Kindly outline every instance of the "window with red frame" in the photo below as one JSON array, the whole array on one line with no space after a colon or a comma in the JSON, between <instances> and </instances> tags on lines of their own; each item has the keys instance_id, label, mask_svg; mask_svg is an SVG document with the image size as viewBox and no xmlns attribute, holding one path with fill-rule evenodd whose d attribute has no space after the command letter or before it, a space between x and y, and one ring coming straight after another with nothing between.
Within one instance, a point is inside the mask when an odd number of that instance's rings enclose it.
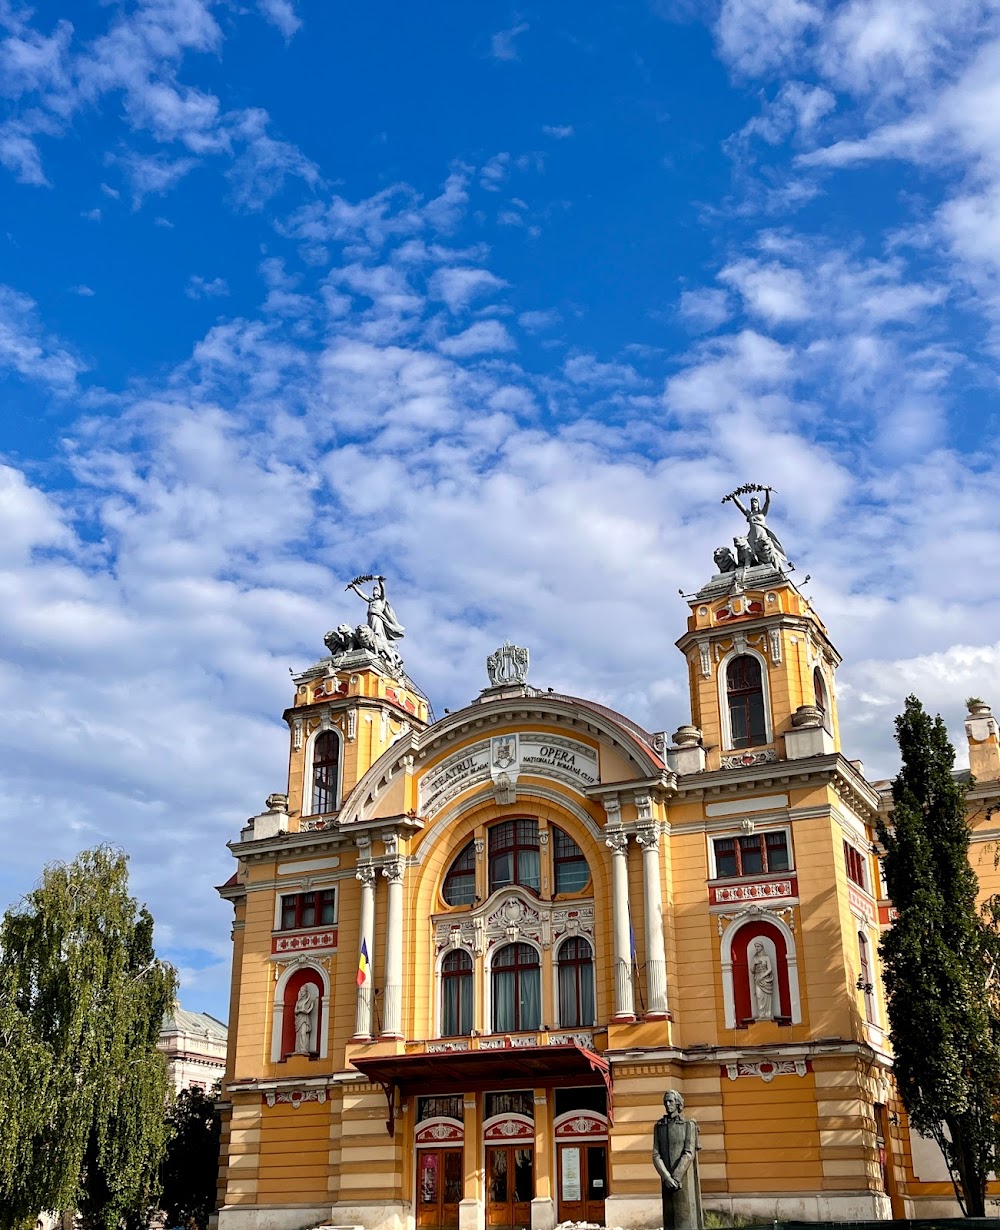
<instances>
[{"instance_id":1,"label":"window with red frame","mask_svg":"<svg viewBox=\"0 0 1000 1230\"><path fill-rule=\"evenodd\" d=\"M863 855L846 841L843 842L847 876L852 882L866 891L868 887L865 872L865 859Z\"/></svg>"},{"instance_id":2,"label":"window with red frame","mask_svg":"<svg viewBox=\"0 0 1000 1230\"><path fill-rule=\"evenodd\" d=\"M474 904L475 899L475 877L476 863L474 842L470 840L453 861L446 875L442 888L442 896L447 904L455 906Z\"/></svg>"},{"instance_id":3,"label":"window with red frame","mask_svg":"<svg viewBox=\"0 0 1000 1230\"><path fill-rule=\"evenodd\" d=\"M318 735L314 743L313 760L312 814L325 814L335 811L337 807L337 793L339 770L340 746L338 737L333 731L325 731Z\"/></svg>"},{"instance_id":4,"label":"window with red frame","mask_svg":"<svg viewBox=\"0 0 1000 1230\"><path fill-rule=\"evenodd\" d=\"M790 867L787 832L781 830L737 837L719 838L714 840L716 878L732 878L788 871Z\"/></svg>"},{"instance_id":5,"label":"window with red frame","mask_svg":"<svg viewBox=\"0 0 1000 1230\"><path fill-rule=\"evenodd\" d=\"M336 921L336 890L331 889L317 892L308 892L282 896L279 929L286 930L329 925Z\"/></svg>"},{"instance_id":6,"label":"window with red frame","mask_svg":"<svg viewBox=\"0 0 1000 1230\"><path fill-rule=\"evenodd\" d=\"M754 656L747 654L734 657L727 666L726 681L732 743L733 748L757 746L767 743L767 737L762 679L760 662Z\"/></svg>"},{"instance_id":7,"label":"window with red frame","mask_svg":"<svg viewBox=\"0 0 1000 1230\"><path fill-rule=\"evenodd\" d=\"M519 819L499 823L490 828L488 834L488 855L489 889L490 893L504 886L516 884L538 893L541 887L540 868L540 848L538 822L534 819Z\"/></svg>"}]
</instances>

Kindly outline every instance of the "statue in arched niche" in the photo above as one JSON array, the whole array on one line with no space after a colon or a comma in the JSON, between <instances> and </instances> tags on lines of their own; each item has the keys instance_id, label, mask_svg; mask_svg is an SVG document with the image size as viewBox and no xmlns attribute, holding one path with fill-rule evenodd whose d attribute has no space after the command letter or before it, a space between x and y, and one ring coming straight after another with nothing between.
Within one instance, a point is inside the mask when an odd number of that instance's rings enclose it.
<instances>
[{"instance_id":1,"label":"statue in arched niche","mask_svg":"<svg viewBox=\"0 0 1000 1230\"><path fill-rule=\"evenodd\" d=\"M318 1022L320 996L317 987L311 982L305 982L300 986L294 1007L295 1052L299 1054L311 1054L314 1049L313 1040L316 1035L316 1029Z\"/></svg>"},{"instance_id":2,"label":"statue in arched niche","mask_svg":"<svg viewBox=\"0 0 1000 1230\"><path fill-rule=\"evenodd\" d=\"M774 967L763 942L756 939L749 957L748 967L755 1019L760 1020L773 1020Z\"/></svg>"}]
</instances>

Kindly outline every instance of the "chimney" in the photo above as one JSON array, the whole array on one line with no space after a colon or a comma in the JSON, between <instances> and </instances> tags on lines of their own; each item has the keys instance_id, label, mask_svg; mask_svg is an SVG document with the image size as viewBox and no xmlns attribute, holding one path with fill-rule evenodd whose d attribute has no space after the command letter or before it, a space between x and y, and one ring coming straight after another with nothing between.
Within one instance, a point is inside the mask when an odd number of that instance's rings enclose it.
<instances>
[{"instance_id":1,"label":"chimney","mask_svg":"<svg viewBox=\"0 0 1000 1230\"><path fill-rule=\"evenodd\" d=\"M989 705L976 696L966 700L968 711L965 723L965 728L968 741L970 769L973 776L977 781L995 781L1000 779L1000 739L998 735L998 725Z\"/></svg>"}]
</instances>

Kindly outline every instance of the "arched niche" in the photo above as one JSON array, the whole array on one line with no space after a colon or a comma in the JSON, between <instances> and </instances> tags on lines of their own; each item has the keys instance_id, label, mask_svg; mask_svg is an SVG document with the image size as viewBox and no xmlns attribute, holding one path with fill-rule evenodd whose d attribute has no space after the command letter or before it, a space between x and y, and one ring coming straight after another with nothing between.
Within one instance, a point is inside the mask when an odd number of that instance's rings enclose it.
<instances>
[{"instance_id":1,"label":"arched niche","mask_svg":"<svg viewBox=\"0 0 1000 1230\"><path fill-rule=\"evenodd\" d=\"M750 966L755 943L760 942L771 961L773 972L772 1019L785 1023L798 1024L802 1019L794 935L786 923L778 915L760 913L730 926L724 934L721 953L723 981L725 1024L730 1029L743 1027L758 1018L751 981Z\"/></svg>"},{"instance_id":2,"label":"arched niche","mask_svg":"<svg viewBox=\"0 0 1000 1230\"><path fill-rule=\"evenodd\" d=\"M330 984L329 977L323 967L303 959L286 968L276 983L273 1010L271 1061L277 1063L297 1053L295 1007L300 991L305 984L312 984L320 996L310 1041L310 1055L315 1058L326 1059L328 1047Z\"/></svg>"}]
</instances>

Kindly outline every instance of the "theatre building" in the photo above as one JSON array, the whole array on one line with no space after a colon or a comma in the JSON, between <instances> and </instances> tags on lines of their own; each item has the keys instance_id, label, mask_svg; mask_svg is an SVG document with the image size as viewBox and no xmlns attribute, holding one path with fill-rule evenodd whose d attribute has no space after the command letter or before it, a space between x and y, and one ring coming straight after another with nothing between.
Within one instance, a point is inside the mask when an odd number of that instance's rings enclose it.
<instances>
[{"instance_id":1,"label":"theatre building","mask_svg":"<svg viewBox=\"0 0 1000 1230\"><path fill-rule=\"evenodd\" d=\"M745 512L751 533L716 554L716 571L694 595L678 648L687 663L691 703L673 734L650 732L604 705L528 683L526 652L508 644L490 655L484 686L470 682L471 704L437 719L398 655L402 631L380 577L351 583L368 605L366 623L328 634L329 655L296 676L289 710L289 782L230 844L238 869L220 891L236 909L219 1213L221 1230L294 1230L323 1223L379 1230L552 1226L569 1219L630 1228L661 1225L659 1183L651 1162L652 1132L666 1089L679 1089L700 1129L700 1174L705 1207L778 1219L888 1218L950 1208L951 1190L935 1149L911 1137L892 1088L876 943L890 917L872 851L874 819L885 797L840 750L836 696L839 658L820 616L800 590L756 499ZM975 753L998 785L997 725L987 709L976 718Z\"/></svg>"}]
</instances>

